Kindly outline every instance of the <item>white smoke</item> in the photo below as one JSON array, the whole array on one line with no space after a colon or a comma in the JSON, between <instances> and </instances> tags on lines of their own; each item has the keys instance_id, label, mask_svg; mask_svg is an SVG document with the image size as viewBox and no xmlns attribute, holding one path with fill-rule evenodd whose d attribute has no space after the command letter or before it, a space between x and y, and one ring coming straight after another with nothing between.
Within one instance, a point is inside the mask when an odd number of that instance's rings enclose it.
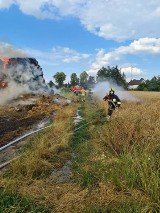
<instances>
[{"instance_id":1,"label":"white smoke","mask_svg":"<svg viewBox=\"0 0 160 213\"><path fill-rule=\"evenodd\" d=\"M0 71L0 72L2 76L6 76L4 78L7 83L7 87L0 90L0 105L4 105L5 104L9 101L13 99L18 97L20 95L29 93L36 94L48 94L53 93L53 89L50 88L45 82L42 70L39 65L39 67L29 63L30 62L23 58L23 59L26 64L24 65L20 64L8 69L4 71Z\"/></svg>"},{"instance_id":2,"label":"white smoke","mask_svg":"<svg viewBox=\"0 0 160 213\"><path fill-rule=\"evenodd\" d=\"M21 85L16 83L12 81L13 82L9 82L7 87L5 89L1 89L0 92L0 105L4 105L8 103L10 101L14 99L23 94L25 94L29 93L30 90L29 89L28 85Z\"/></svg>"},{"instance_id":3,"label":"white smoke","mask_svg":"<svg viewBox=\"0 0 160 213\"><path fill-rule=\"evenodd\" d=\"M44 77L43 79L43 74L42 69L40 69L35 66L28 63L27 63L25 67L23 65L19 65L14 68L11 68L7 70L7 79L10 83L10 81L14 81L23 85L27 85L28 86L30 91L34 93L39 93L48 92L48 93L50 92L50 88L49 87L45 82Z\"/></svg>"},{"instance_id":4,"label":"white smoke","mask_svg":"<svg viewBox=\"0 0 160 213\"><path fill-rule=\"evenodd\" d=\"M15 48L13 45L5 42L0 42L0 58L6 57L10 58L17 57L27 57L30 56L23 51L25 50Z\"/></svg>"},{"instance_id":5,"label":"white smoke","mask_svg":"<svg viewBox=\"0 0 160 213\"><path fill-rule=\"evenodd\" d=\"M52 86L54 87L52 87L54 91L54 94L59 94L59 95L63 92L61 90L56 88L57 87Z\"/></svg>"},{"instance_id":6,"label":"white smoke","mask_svg":"<svg viewBox=\"0 0 160 213\"><path fill-rule=\"evenodd\" d=\"M53 93L53 89L52 89L46 84L44 79L42 70L37 61L33 58L32 58L21 49L16 48L10 44L4 42L0 42L0 83L3 79L4 80L6 81L8 85L5 89L0 87L0 105L4 105L8 101L22 94L31 93L42 94L46 94ZM12 59L11 60L10 64L5 60L8 58ZM7 69L5 69L4 70L5 64Z\"/></svg>"},{"instance_id":7,"label":"white smoke","mask_svg":"<svg viewBox=\"0 0 160 213\"><path fill-rule=\"evenodd\" d=\"M110 81L104 81L106 82L101 82L97 84L96 85L93 89L92 92L93 90L94 95L98 98L102 100L105 95L109 93L109 89L112 88L115 90L115 94L121 99L119 100L134 101L132 102L139 101L139 99L129 93L129 91L126 91L121 87L114 83Z\"/></svg>"}]
</instances>

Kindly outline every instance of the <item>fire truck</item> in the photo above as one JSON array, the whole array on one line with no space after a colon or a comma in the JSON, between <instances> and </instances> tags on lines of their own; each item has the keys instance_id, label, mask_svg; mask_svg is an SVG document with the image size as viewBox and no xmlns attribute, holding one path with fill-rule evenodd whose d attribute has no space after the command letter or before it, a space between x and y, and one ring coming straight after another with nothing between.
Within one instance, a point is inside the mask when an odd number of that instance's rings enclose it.
<instances>
[{"instance_id":1,"label":"fire truck","mask_svg":"<svg viewBox=\"0 0 160 213\"><path fill-rule=\"evenodd\" d=\"M83 86L75 85L77 86L72 86L71 85L70 90L74 92L76 91L80 91L85 88L81 87Z\"/></svg>"}]
</instances>

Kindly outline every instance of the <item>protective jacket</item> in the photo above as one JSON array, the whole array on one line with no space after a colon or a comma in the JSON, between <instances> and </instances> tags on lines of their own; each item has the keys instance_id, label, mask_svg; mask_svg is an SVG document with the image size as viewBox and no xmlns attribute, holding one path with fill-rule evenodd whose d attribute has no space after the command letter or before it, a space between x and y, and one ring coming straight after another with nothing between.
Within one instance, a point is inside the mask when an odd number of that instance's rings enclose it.
<instances>
[{"instance_id":1,"label":"protective jacket","mask_svg":"<svg viewBox=\"0 0 160 213\"><path fill-rule=\"evenodd\" d=\"M121 105L121 101L117 95L113 94L109 94L107 95L102 99L109 102L107 103L114 105L112 106L119 107Z\"/></svg>"},{"instance_id":2,"label":"protective jacket","mask_svg":"<svg viewBox=\"0 0 160 213\"><path fill-rule=\"evenodd\" d=\"M84 96L86 96L86 92L83 88L81 91L81 95Z\"/></svg>"}]
</instances>

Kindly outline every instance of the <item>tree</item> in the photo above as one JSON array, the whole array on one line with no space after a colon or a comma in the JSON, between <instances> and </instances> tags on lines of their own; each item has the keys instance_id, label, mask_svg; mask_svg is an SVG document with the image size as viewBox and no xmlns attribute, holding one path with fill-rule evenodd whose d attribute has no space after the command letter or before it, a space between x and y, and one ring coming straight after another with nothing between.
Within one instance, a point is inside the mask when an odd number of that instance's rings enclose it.
<instances>
[{"instance_id":1,"label":"tree","mask_svg":"<svg viewBox=\"0 0 160 213\"><path fill-rule=\"evenodd\" d=\"M88 75L86 71L83 71L80 75L80 85L86 88L87 87L88 79Z\"/></svg>"},{"instance_id":2,"label":"tree","mask_svg":"<svg viewBox=\"0 0 160 213\"><path fill-rule=\"evenodd\" d=\"M56 85L54 84L53 81L50 80L48 84L51 88L52 87Z\"/></svg>"},{"instance_id":3,"label":"tree","mask_svg":"<svg viewBox=\"0 0 160 213\"><path fill-rule=\"evenodd\" d=\"M154 76L151 80L147 80L143 83L142 83L138 86L136 90L143 91L160 91L160 77L158 77Z\"/></svg>"},{"instance_id":4,"label":"tree","mask_svg":"<svg viewBox=\"0 0 160 213\"><path fill-rule=\"evenodd\" d=\"M103 81L105 81L107 78L108 77L110 76L107 76L107 69L104 67L102 67L99 71L98 69L97 76L97 80L98 82Z\"/></svg>"},{"instance_id":5,"label":"tree","mask_svg":"<svg viewBox=\"0 0 160 213\"><path fill-rule=\"evenodd\" d=\"M125 88L127 88L127 82L126 82L124 73L122 74L120 70L119 71L118 66L110 68L112 67L108 66L107 68L103 67L97 72L97 80L98 82L103 81L110 80L114 81L117 85L122 86Z\"/></svg>"},{"instance_id":6,"label":"tree","mask_svg":"<svg viewBox=\"0 0 160 213\"><path fill-rule=\"evenodd\" d=\"M127 82L126 82L124 73L121 73L121 70L117 68L119 67L117 66L115 67L113 67L112 70L111 74L111 78L114 79L117 85L122 86L125 88L127 88Z\"/></svg>"},{"instance_id":7,"label":"tree","mask_svg":"<svg viewBox=\"0 0 160 213\"><path fill-rule=\"evenodd\" d=\"M56 83L57 83L59 88L61 88L63 85L64 80L65 82L66 77L65 73L61 72L57 72L53 77L54 78Z\"/></svg>"},{"instance_id":8,"label":"tree","mask_svg":"<svg viewBox=\"0 0 160 213\"><path fill-rule=\"evenodd\" d=\"M71 78L70 82L71 86L74 86L79 84L79 78L78 78L76 73L72 73L70 78Z\"/></svg>"},{"instance_id":9,"label":"tree","mask_svg":"<svg viewBox=\"0 0 160 213\"><path fill-rule=\"evenodd\" d=\"M93 76L89 76L88 79L88 86L91 87L94 85L95 85L95 77Z\"/></svg>"}]
</instances>

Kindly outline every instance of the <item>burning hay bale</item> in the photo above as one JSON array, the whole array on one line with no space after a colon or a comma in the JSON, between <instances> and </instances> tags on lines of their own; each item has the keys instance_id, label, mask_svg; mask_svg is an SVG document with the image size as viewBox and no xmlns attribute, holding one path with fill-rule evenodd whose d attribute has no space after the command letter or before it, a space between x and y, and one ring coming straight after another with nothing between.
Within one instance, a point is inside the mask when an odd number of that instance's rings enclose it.
<instances>
[{"instance_id":1,"label":"burning hay bale","mask_svg":"<svg viewBox=\"0 0 160 213\"><path fill-rule=\"evenodd\" d=\"M33 58L6 58L2 60L0 60L0 87L1 91L0 93L1 97L0 104L1 105L5 104L7 101L17 97L22 94L34 93L35 94L54 94L54 91L46 84L44 79L43 76L43 72L37 60Z\"/></svg>"}]
</instances>

